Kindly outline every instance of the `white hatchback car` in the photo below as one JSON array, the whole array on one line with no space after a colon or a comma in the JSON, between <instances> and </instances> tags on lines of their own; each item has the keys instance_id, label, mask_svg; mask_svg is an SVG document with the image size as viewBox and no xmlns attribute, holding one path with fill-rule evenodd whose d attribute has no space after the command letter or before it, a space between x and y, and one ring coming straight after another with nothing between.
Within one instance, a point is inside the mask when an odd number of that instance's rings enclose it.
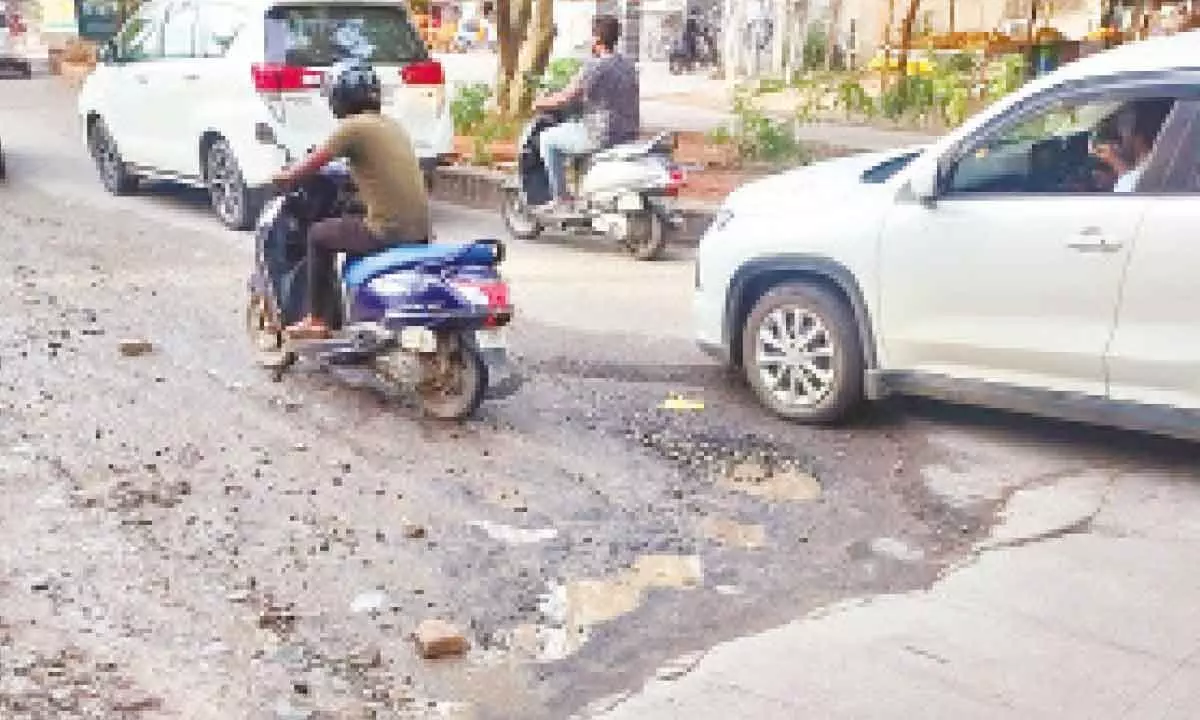
<instances>
[{"instance_id":1,"label":"white hatchback car","mask_svg":"<svg viewBox=\"0 0 1200 720\"><path fill-rule=\"evenodd\" d=\"M838 159L765 179L739 189L730 196L699 245L694 309L699 344L731 365L740 366L763 404L781 416L805 422L840 422L864 399L909 393L1200 439L1200 91L1200 32L1126 45L1073 63L1028 84L929 147ZM1106 164L1098 158L1112 154L1115 147L1122 164Z\"/></svg>"},{"instance_id":2,"label":"white hatchback car","mask_svg":"<svg viewBox=\"0 0 1200 720\"><path fill-rule=\"evenodd\" d=\"M78 102L88 145L107 189L117 194L135 191L139 178L171 180L209 189L216 214L230 228L245 229L253 226L266 186L275 172L312 149L331 134L336 122L320 92L324 71L338 59L350 56L369 58L383 81L384 113L397 118L408 130L429 179L440 157L452 149L453 127L446 96L444 68L430 56L403 3L396 0L150 0L106 48L101 63L84 84Z\"/></svg>"}]
</instances>

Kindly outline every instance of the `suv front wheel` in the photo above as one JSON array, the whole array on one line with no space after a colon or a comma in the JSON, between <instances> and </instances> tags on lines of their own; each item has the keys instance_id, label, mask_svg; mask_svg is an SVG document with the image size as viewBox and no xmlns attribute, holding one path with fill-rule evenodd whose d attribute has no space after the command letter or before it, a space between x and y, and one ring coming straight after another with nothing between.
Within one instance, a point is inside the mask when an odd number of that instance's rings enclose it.
<instances>
[{"instance_id":1,"label":"suv front wheel","mask_svg":"<svg viewBox=\"0 0 1200 720\"><path fill-rule=\"evenodd\" d=\"M742 338L742 363L749 382L760 399L770 410L787 419L814 424L831 424L845 420L862 401L864 364L860 337L853 313L844 300L835 292L817 284L788 284L771 289L758 300L745 321Z\"/></svg>"}]
</instances>

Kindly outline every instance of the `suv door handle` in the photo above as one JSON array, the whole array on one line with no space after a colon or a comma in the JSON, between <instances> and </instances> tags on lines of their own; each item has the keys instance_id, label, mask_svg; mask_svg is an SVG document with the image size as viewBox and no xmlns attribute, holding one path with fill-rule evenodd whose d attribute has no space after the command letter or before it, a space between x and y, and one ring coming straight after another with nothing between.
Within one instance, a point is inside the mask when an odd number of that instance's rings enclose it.
<instances>
[{"instance_id":1,"label":"suv door handle","mask_svg":"<svg viewBox=\"0 0 1200 720\"><path fill-rule=\"evenodd\" d=\"M1113 253L1121 250L1122 244L1110 242L1100 229L1093 226L1082 228L1066 246L1070 249L1081 252L1096 253Z\"/></svg>"},{"instance_id":2,"label":"suv door handle","mask_svg":"<svg viewBox=\"0 0 1200 720\"><path fill-rule=\"evenodd\" d=\"M183 79L187 81L194 81L199 80L200 76L197 74L192 73L183 75Z\"/></svg>"},{"instance_id":3,"label":"suv door handle","mask_svg":"<svg viewBox=\"0 0 1200 720\"><path fill-rule=\"evenodd\" d=\"M134 75L134 79L137 83L142 84L148 84L148 76L140 74L136 74L138 75Z\"/></svg>"}]
</instances>

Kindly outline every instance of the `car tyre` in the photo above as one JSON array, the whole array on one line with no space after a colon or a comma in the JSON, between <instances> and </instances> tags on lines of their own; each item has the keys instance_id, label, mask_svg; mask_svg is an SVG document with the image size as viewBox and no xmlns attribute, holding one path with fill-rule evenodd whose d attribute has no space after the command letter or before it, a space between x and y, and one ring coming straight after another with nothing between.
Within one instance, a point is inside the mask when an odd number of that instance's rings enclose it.
<instances>
[{"instance_id":1,"label":"car tyre","mask_svg":"<svg viewBox=\"0 0 1200 720\"><path fill-rule=\"evenodd\" d=\"M757 301L744 322L742 340L742 365L747 380L762 403L780 417L808 424L836 424L846 420L863 402L864 359L859 329L851 308L839 294L821 285L796 283L772 288Z\"/></svg>"},{"instance_id":2,"label":"car tyre","mask_svg":"<svg viewBox=\"0 0 1200 720\"><path fill-rule=\"evenodd\" d=\"M139 182L138 177L130 172L103 120L97 119L93 124L89 133L89 150L97 167L103 186L113 195L128 195L136 192Z\"/></svg>"},{"instance_id":3,"label":"car tyre","mask_svg":"<svg viewBox=\"0 0 1200 720\"><path fill-rule=\"evenodd\" d=\"M228 228L241 231L253 228L264 200L263 193L247 186L245 179L231 146L224 138L217 138L205 153L205 179L208 186L212 207L219 220Z\"/></svg>"}]
</instances>

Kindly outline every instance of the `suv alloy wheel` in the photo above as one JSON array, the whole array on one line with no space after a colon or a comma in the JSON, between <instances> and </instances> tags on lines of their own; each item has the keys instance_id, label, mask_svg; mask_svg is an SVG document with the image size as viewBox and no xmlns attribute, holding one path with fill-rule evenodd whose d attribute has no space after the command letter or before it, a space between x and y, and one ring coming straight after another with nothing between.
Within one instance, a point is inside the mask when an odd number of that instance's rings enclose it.
<instances>
[{"instance_id":1,"label":"suv alloy wheel","mask_svg":"<svg viewBox=\"0 0 1200 720\"><path fill-rule=\"evenodd\" d=\"M743 367L748 381L764 405L782 417L807 423L832 424L846 419L863 399L864 360L858 328L851 309L839 295L819 285L798 283L779 286L767 292L757 301L744 324L742 340Z\"/></svg>"}]
</instances>

